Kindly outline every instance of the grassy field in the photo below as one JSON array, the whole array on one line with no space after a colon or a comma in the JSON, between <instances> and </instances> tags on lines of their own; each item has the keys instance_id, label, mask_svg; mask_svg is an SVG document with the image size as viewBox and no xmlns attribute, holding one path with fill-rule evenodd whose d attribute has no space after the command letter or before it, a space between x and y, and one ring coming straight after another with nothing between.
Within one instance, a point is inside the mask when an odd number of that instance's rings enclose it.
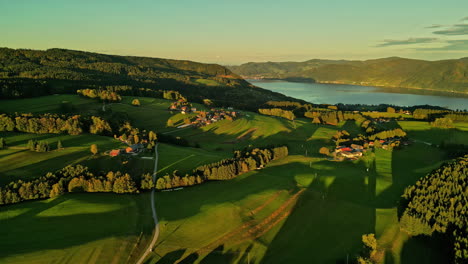
<instances>
[{"instance_id":1,"label":"grassy field","mask_svg":"<svg viewBox=\"0 0 468 264\"><path fill-rule=\"evenodd\" d=\"M86 134L75 136L56 134L32 134L9 132L0 132L0 137L4 138L8 145L8 149L0 150L0 185L16 179L29 179L41 176L48 172L55 171L62 168L66 165L80 163L90 159L94 159L89 149L91 144L97 144L100 152L121 146L120 142L108 137ZM30 139L47 141L52 150L44 153L30 151L26 148L28 140L32 140ZM57 141L60 139L64 148L59 150L56 149Z\"/></svg>"},{"instance_id":2,"label":"grassy field","mask_svg":"<svg viewBox=\"0 0 468 264\"><path fill-rule=\"evenodd\" d=\"M401 118L399 117L408 118L413 118L413 116L402 113L396 113L378 112L362 112L363 115L366 116L373 118Z\"/></svg>"},{"instance_id":3,"label":"grassy field","mask_svg":"<svg viewBox=\"0 0 468 264\"><path fill-rule=\"evenodd\" d=\"M0 220L1 224L0 233L0 263L32 263L36 264L47 263L125 263L139 256L142 248L146 245L148 236L152 229L148 194L136 195L88 194L69 194L53 199L29 202L19 204L0 207Z\"/></svg>"},{"instance_id":4,"label":"grassy field","mask_svg":"<svg viewBox=\"0 0 468 264\"><path fill-rule=\"evenodd\" d=\"M444 129L431 127L428 122L416 121L398 121L399 125L407 132L410 138L434 144L439 144L443 141L449 143L464 144L468 144L468 127L467 123L455 123L456 128L448 129Z\"/></svg>"},{"instance_id":5,"label":"grassy field","mask_svg":"<svg viewBox=\"0 0 468 264\"><path fill-rule=\"evenodd\" d=\"M161 235L150 263L194 263L246 263L248 257L252 263L333 263L346 260L346 256L353 258L361 248L361 235L365 233L376 233L381 245L381 261L388 263L410 263L417 260L410 254L403 254L409 247L424 250L424 246L409 240L399 229L396 211L399 198L405 187L415 182L419 178L440 165L445 153L424 144L415 144L401 150L395 151L378 150L359 161L337 163L318 158L295 155L272 163L263 170L247 173L231 181L223 182L213 182L175 192L157 193L157 209L161 219ZM432 151L422 159L413 157Z\"/></svg>"},{"instance_id":6,"label":"grassy field","mask_svg":"<svg viewBox=\"0 0 468 264\"><path fill-rule=\"evenodd\" d=\"M330 126L321 126L313 124L309 119L299 119L294 121L290 121L285 119L261 115L249 112L244 112L242 117L233 121L223 120L204 127L175 130L170 135L183 137L193 143L197 143L204 149L211 151L226 151L230 153L234 150L241 149L249 146L288 145L292 154L305 154L306 149L309 149L313 145L319 146L321 139L314 141L309 140L319 128L330 128L335 133L338 128ZM318 153L318 148L314 148L314 153Z\"/></svg>"},{"instance_id":7,"label":"grassy field","mask_svg":"<svg viewBox=\"0 0 468 264\"><path fill-rule=\"evenodd\" d=\"M165 127L169 118L176 126L192 115L172 114L167 110L171 102L167 100L139 97L124 97L121 103L107 105L107 109L127 113L136 126L185 138L192 144L198 143L202 148L190 148L160 143L159 176L177 169L184 174L201 164L211 163L232 156L232 151L250 146L288 145L291 156L273 162L264 169L247 173L229 181L210 182L178 191L156 193L156 201L161 230L160 236L148 263L346 263L346 259L353 260L362 248L361 234L376 233L379 245L378 263L441 263L441 256L437 250L438 246L429 240L410 238L400 231L397 215L397 205L404 188L440 165L446 158L446 153L435 145L444 140L454 143L468 143L468 124L456 123L456 129L434 129L427 122L411 121L392 122L389 126L401 126L416 143L393 151L378 149L358 161L332 162L317 153L321 146L335 146L330 138L339 130L344 129L355 135L363 132L354 121L341 122L338 126L316 125L309 119L288 120L244 111L243 117L233 121L223 120L202 128L179 129ZM54 199L0 207L0 237L5 238L0 241L0 263L123 263L134 261L146 244L152 228L148 193L139 195L87 194L70 194ZM40 135L13 133L0 133L6 140L10 148L0 151L0 184L19 178L27 179L79 162L95 170L123 170L135 175L153 171L154 159L144 159L140 156L112 158L108 156L91 157L89 146L95 142L101 151L119 147L120 143L111 138L91 135L70 136L66 135ZM15 107L15 100L7 100L1 111L25 111L37 113L58 111L62 100L71 100L76 105L83 103L83 109L98 110L101 106L81 97L60 95L29 99L30 108ZM25 149L28 139L47 140L54 150L57 140L61 140L65 148L45 153L31 152ZM141 106L137 107L130 105L133 98L139 98ZM153 157L149 152L141 156Z\"/></svg>"},{"instance_id":8,"label":"grassy field","mask_svg":"<svg viewBox=\"0 0 468 264\"><path fill-rule=\"evenodd\" d=\"M2 100L0 107L0 112L13 113L17 112L20 113L31 113L35 114L48 113L61 113L60 109L60 105L64 102L69 102L75 107L76 111L81 113L96 109L100 107L100 105L97 100L86 98L76 95L67 95L61 94L59 95L55 95L38 97L32 98L20 99Z\"/></svg>"},{"instance_id":9,"label":"grassy field","mask_svg":"<svg viewBox=\"0 0 468 264\"><path fill-rule=\"evenodd\" d=\"M145 97L137 97L125 96L120 103L111 104L106 107L116 112L126 112L133 121L134 126L151 130L158 132L170 130L174 130L176 128L166 128L169 119L172 120L174 126L182 125L185 118L192 118L196 116L196 114L185 114L167 111L172 101L168 100ZM131 101L134 99L139 99L141 105L138 107L131 105ZM199 104L192 104L198 110L202 110L206 108Z\"/></svg>"},{"instance_id":10,"label":"grassy field","mask_svg":"<svg viewBox=\"0 0 468 264\"><path fill-rule=\"evenodd\" d=\"M380 246L379 263L414 263L422 260L426 263L440 263L443 257L436 249L438 245L419 239L411 239L400 231L397 215L397 205L404 188L415 183L418 179L439 166L446 159L444 151L420 142L398 150L390 151L379 149L359 161L336 163L314 157L294 156L273 163L263 170L249 173L229 182L215 182L175 192L157 194L158 210L162 219L161 239L158 243L151 263L172 263L176 261L183 263L246 263L248 257L251 263L329 263L344 262L347 256L353 259L361 248L361 235L365 233L376 233ZM292 124L288 121L273 119L277 122L270 122L261 119L272 117L255 116L250 120L242 120L243 125L237 123L238 133L219 133L223 138L215 143L234 137L262 122L271 123L268 131L270 135L263 138L254 134L249 139L254 141L260 138L264 141L279 134L293 142L296 152L302 152L299 141L312 153L315 145L331 144L329 139L337 130L355 125L343 123L341 127L317 126L296 120L297 130L287 130ZM230 126L235 127L233 122L224 126L214 126L206 131L220 132L221 127ZM420 136L414 128L406 127L411 136ZM204 141L203 134L194 136ZM206 224L215 221L216 225Z\"/></svg>"}]
</instances>

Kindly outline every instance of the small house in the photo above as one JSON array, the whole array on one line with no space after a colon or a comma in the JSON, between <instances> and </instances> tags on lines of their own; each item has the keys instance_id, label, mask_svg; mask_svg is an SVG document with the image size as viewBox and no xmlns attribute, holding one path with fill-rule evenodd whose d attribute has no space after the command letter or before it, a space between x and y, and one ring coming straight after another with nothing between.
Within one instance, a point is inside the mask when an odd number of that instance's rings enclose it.
<instances>
[{"instance_id":1,"label":"small house","mask_svg":"<svg viewBox=\"0 0 468 264\"><path fill-rule=\"evenodd\" d=\"M141 144L135 144L133 145L132 145L126 148L125 151L127 153L135 153L141 150L144 146Z\"/></svg>"},{"instance_id":2,"label":"small house","mask_svg":"<svg viewBox=\"0 0 468 264\"><path fill-rule=\"evenodd\" d=\"M120 150L118 149L114 149L116 150L111 150L109 155L112 157L118 156L120 154Z\"/></svg>"}]
</instances>

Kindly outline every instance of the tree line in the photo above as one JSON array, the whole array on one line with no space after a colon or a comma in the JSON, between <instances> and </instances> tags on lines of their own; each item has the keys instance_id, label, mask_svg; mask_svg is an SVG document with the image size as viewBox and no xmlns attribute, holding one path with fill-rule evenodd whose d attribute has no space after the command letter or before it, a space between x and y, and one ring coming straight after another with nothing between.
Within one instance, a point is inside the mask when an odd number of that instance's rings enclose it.
<instances>
[{"instance_id":1,"label":"tree line","mask_svg":"<svg viewBox=\"0 0 468 264\"><path fill-rule=\"evenodd\" d=\"M0 114L0 131L10 131L40 134L50 133L53 134L59 134L63 133L71 135L78 135L87 132L98 135L113 136L122 140L129 144L146 143L149 149L153 149L156 143L157 137L155 132L151 131L141 130L132 126L129 122L122 119L109 117L110 121L98 116L86 116L74 115L70 116L53 114L45 114L37 116L30 114L9 115L5 114Z\"/></svg>"},{"instance_id":2,"label":"tree line","mask_svg":"<svg viewBox=\"0 0 468 264\"><path fill-rule=\"evenodd\" d=\"M270 109L266 108L257 109L259 110L257 111L261 114L273 116L276 116L288 119L289 120L294 120L296 117L292 111L288 110L284 110L280 108L272 108Z\"/></svg>"},{"instance_id":3,"label":"tree line","mask_svg":"<svg viewBox=\"0 0 468 264\"><path fill-rule=\"evenodd\" d=\"M76 91L78 92L77 93L82 96L94 99L97 98L101 101L108 102L119 102L122 100L121 96L117 93L113 91L103 90L99 89L80 89Z\"/></svg>"},{"instance_id":4,"label":"tree line","mask_svg":"<svg viewBox=\"0 0 468 264\"><path fill-rule=\"evenodd\" d=\"M445 118L449 118L450 119L454 122L468 122L468 113L464 112L453 112L444 116Z\"/></svg>"},{"instance_id":5,"label":"tree line","mask_svg":"<svg viewBox=\"0 0 468 264\"><path fill-rule=\"evenodd\" d=\"M454 128L453 121L451 118L445 117L440 117L442 118L437 118L432 122L430 122L430 125L437 128Z\"/></svg>"},{"instance_id":6,"label":"tree line","mask_svg":"<svg viewBox=\"0 0 468 264\"><path fill-rule=\"evenodd\" d=\"M234 178L239 175L256 169L262 168L273 160L280 159L288 156L288 148L285 146L260 149L256 148L250 150L236 151L234 153L234 157L229 159L225 159L218 162L200 166L193 171L191 175L187 174L184 176L180 175L178 171L175 171L171 174L167 174L157 179L155 188L161 190L193 185L202 183L206 181L215 180L228 180Z\"/></svg>"},{"instance_id":7,"label":"tree line","mask_svg":"<svg viewBox=\"0 0 468 264\"><path fill-rule=\"evenodd\" d=\"M427 109L417 108L419 109L415 109L413 113L413 117L416 119L421 119L428 120L432 118L434 116L439 116L443 114L451 112L452 111L447 110L435 109Z\"/></svg>"},{"instance_id":8,"label":"tree line","mask_svg":"<svg viewBox=\"0 0 468 264\"><path fill-rule=\"evenodd\" d=\"M137 96L158 98L170 100L177 100L181 99L185 101L187 100L179 91L169 90L158 90L147 88L137 88L132 86L124 85L116 85L112 86L100 86L97 88L89 88L76 90L79 95L91 98L97 98L102 101L111 102L121 102L121 96Z\"/></svg>"},{"instance_id":9,"label":"tree line","mask_svg":"<svg viewBox=\"0 0 468 264\"><path fill-rule=\"evenodd\" d=\"M419 180L413 185L406 188L402 197L399 209L401 217L400 222L401 228L413 236L424 235L430 236L435 233L444 234L447 240L447 244L451 247L453 254L451 262L456 263L468 263L468 257L468 155L466 155L443 165Z\"/></svg>"},{"instance_id":10,"label":"tree line","mask_svg":"<svg viewBox=\"0 0 468 264\"><path fill-rule=\"evenodd\" d=\"M64 133L72 135L79 135L86 131L92 134L107 135L112 135L112 130L109 122L100 117L94 116L86 117L88 116L73 115L69 116L52 114L46 114L35 116L31 114L20 114L14 115L0 114L0 131L13 131L39 134L43 134L47 133L56 134Z\"/></svg>"},{"instance_id":11,"label":"tree line","mask_svg":"<svg viewBox=\"0 0 468 264\"><path fill-rule=\"evenodd\" d=\"M110 171L106 173L98 174L92 173L88 168L81 165L71 166L69 165L54 173L49 172L45 175L30 181L24 181L22 180L14 181L0 188L0 205L16 203L28 200L40 199L44 199L58 196L65 193L72 192L102 192L125 193L139 193L137 182L127 173L116 172Z\"/></svg>"}]
</instances>

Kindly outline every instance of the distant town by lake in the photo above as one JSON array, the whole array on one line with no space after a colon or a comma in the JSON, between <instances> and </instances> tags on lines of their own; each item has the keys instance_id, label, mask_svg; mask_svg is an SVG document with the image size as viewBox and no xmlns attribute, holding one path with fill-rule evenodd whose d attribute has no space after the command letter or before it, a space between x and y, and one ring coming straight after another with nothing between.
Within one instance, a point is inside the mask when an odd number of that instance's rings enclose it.
<instances>
[{"instance_id":1,"label":"distant town by lake","mask_svg":"<svg viewBox=\"0 0 468 264\"><path fill-rule=\"evenodd\" d=\"M257 86L263 88L317 104L336 104L340 103L347 104L367 104L371 105L386 104L390 104L399 106L430 105L445 107L454 110L461 109L459 110L468 109L468 95L460 94L454 94L423 90L400 88L386 88L351 85L310 83L290 82L278 80L247 80Z\"/></svg>"}]
</instances>

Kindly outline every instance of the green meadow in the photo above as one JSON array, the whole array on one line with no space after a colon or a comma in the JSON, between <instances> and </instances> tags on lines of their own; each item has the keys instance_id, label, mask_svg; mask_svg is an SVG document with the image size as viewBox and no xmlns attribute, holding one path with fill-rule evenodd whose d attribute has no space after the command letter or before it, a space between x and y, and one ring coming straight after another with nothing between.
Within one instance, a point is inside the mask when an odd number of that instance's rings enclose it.
<instances>
[{"instance_id":1,"label":"green meadow","mask_svg":"<svg viewBox=\"0 0 468 264\"><path fill-rule=\"evenodd\" d=\"M163 131L173 130L176 128L167 128L168 119L172 121L174 126L183 125L183 119L196 117L196 114L182 114L175 111L172 112L168 110L172 101L163 99L144 97L140 97L124 96L121 102L107 105L105 110L109 109L115 112L122 112L127 113L130 118L133 122L134 126L156 131L160 132ZM133 99L138 99L140 102L140 106L133 106L131 103ZM202 110L206 108L199 104L192 104L198 110Z\"/></svg>"},{"instance_id":2,"label":"green meadow","mask_svg":"<svg viewBox=\"0 0 468 264\"><path fill-rule=\"evenodd\" d=\"M100 152L123 146L122 143L110 137L85 134L75 136L59 134L33 134L10 132L0 132L0 137L5 139L8 148L0 151L0 184L8 183L13 180L20 179L26 180L42 176L46 173L55 171L62 168L67 165L72 164L82 163L88 160L96 158L91 156L90 147L91 144L97 144ZM27 149L27 144L29 140L45 141L49 143L51 151L43 153L31 151ZM62 141L63 149L57 150L57 140Z\"/></svg>"},{"instance_id":3,"label":"green meadow","mask_svg":"<svg viewBox=\"0 0 468 264\"><path fill-rule=\"evenodd\" d=\"M135 261L147 244L148 236L152 231L151 211L149 204L148 194L134 195L99 194L85 193L87 194L69 194L49 200L35 201L0 207L0 220L1 224L0 233L0 263L32 263L36 264L61 263L87 263L126 263Z\"/></svg>"},{"instance_id":4,"label":"green meadow","mask_svg":"<svg viewBox=\"0 0 468 264\"><path fill-rule=\"evenodd\" d=\"M443 141L447 143L460 144L468 144L468 123L465 122L455 123L455 128L447 129L435 128L431 126L428 122L416 121L398 121L398 123L408 134L409 138L410 138L438 145Z\"/></svg>"},{"instance_id":5,"label":"green meadow","mask_svg":"<svg viewBox=\"0 0 468 264\"><path fill-rule=\"evenodd\" d=\"M415 259L406 250L419 246L399 231L396 207L400 196L405 187L415 182L419 178L439 166L444 154L424 144L415 144L405 149L394 151L379 150L368 155L360 161L336 163L325 159L295 155L272 163L262 170L248 173L228 182L212 182L178 191L156 193L157 209L161 222L161 235L155 248L151 263L247 263L247 258L252 263L334 263L355 257L362 248L361 235L367 233L376 233L382 248L382 260L386 263L414 263ZM416 155L422 155L429 151L433 153L419 159L410 159Z\"/></svg>"},{"instance_id":6,"label":"green meadow","mask_svg":"<svg viewBox=\"0 0 468 264\"><path fill-rule=\"evenodd\" d=\"M20 113L31 113L35 114L50 113L62 113L60 106L61 106L63 102L68 102L72 104L75 110L82 113L97 109L100 107L100 104L95 100L75 95L59 94L61 95L54 95L30 98L23 99L19 99L3 100L0 105L0 112L13 113L17 112Z\"/></svg>"},{"instance_id":7,"label":"green meadow","mask_svg":"<svg viewBox=\"0 0 468 264\"><path fill-rule=\"evenodd\" d=\"M455 123L455 129L434 129L428 122L412 121L399 121L382 125L403 128L415 143L392 151L377 149L356 161L334 162L323 157L317 151L323 146L334 147L332 136L339 130L345 129L354 136L362 132L354 121L346 121L334 126L312 124L310 119L289 120L247 112L234 121L223 120L205 127L180 129L166 126L169 119L176 126L193 116L167 111L171 101L144 97L124 97L121 103L108 104L105 111L126 112L135 126L185 138L193 145L198 144L201 148L185 147L159 143L158 176L177 170L184 174L201 165L232 157L232 151L250 146L289 145L290 157L272 162L264 169L249 172L229 181L214 181L177 191L159 192L155 194L157 212L160 222L160 236L146 263L343 263L354 260L362 248L361 235L375 232L379 245L379 263L391 264L420 263L441 263L443 257L438 250L438 245L425 239L411 238L399 230L397 206L404 189L443 163L448 155L437 146L443 140L453 143L468 143L468 127L466 123ZM35 201L0 207L0 263L134 263L146 246L153 228L149 201L150 193L135 195L98 194L87 193L64 195L54 199ZM92 156L89 150L90 144L97 144L100 152L124 146L113 138L86 134L79 136L1 132L8 145L8 149L0 150L0 185L16 179L30 179L61 168L69 164L84 164L94 170L120 170L137 175L154 171L154 155L150 153L129 157ZM98 111L102 106L99 102L73 95L57 95L37 98L5 101L0 110L8 112L59 112L62 101L70 101L84 111ZM48 141L53 151L45 153L31 152L25 148L29 139ZM131 101L136 98L140 100L141 106L132 106ZM64 149L55 150L58 139L62 142Z\"/></svg>"}]
</instances>

